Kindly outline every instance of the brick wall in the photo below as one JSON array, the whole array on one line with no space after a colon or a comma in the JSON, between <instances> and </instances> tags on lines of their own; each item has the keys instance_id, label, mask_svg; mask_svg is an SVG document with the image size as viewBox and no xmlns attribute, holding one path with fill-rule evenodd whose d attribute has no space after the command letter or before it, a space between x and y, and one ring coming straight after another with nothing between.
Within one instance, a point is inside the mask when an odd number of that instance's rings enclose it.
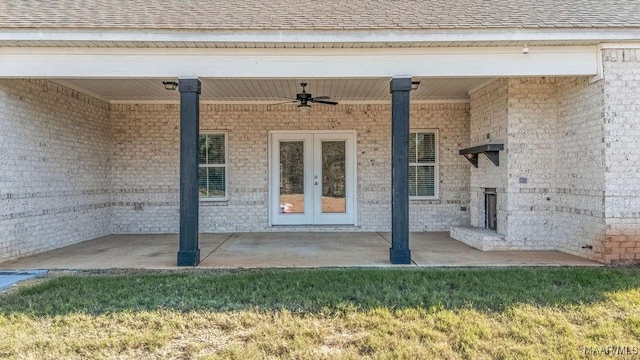
<instances>
[{"instance_id":1,"label":"brick wall","mask_svg":"<svg viewBox=\"0 0 640 360\"><path fill-rule=\"evenodd\" d=\"M603 82L590 83L588 78L515 78L498 80L471 94L471 145L489 143L505 143L505 151L500 151L500 166L496 167L481 154L478 169L471 170L471 225L484 228L483 193L485 187L496 187L498 192L498 234L504 235L504 239L490 245L491 249L555 249L596 259L595 252L582 246L596 246L604 237L603 206L604 185L603 104Z\"/></svg>"},{"instance_id":2,"label":"brick wall","mask_svg":"<svg viewBox=\"0 0 640 360\"><path fill-rule=\"evenodd\" d=\"M604 261L615 263L640 262L640 49L603 49L604 79L604 103L605 207L606 239L600 244Z\"/></svg>"},{"instance_id":3,"label":"brick wall","mask_svg":"<svg viewBox=\"0 0 640 360\"><path fill-rule=\"evenodd\" d=\"M558 80L558 99L557 152L555 159L555 183L552 198L555 208L553 215L554 226L553 240L558 250L603 261L597 254L601 252L601 245L604 235L604 147L603 141L604 127L604 113L603 80L591 84L587 78L568 78ZM593 250L582 247L593 246Z\"/></svg>"},{"instance_id":4,"label":"brick wall","mask_svg":"<svg viewBox=\"0 0 640 360\"><path fill-rule=\"evenodd\" d=\"M317 105L307 114L299 113L293 106L245 105L226 105L206 104L201 107L201 130L228 130L228 163L229 202L202 202L200 210L200 229L204 232L261 231L328 231L343 230L388 231L390 227L390 105L340 105L333 107ZM358 227L288 227L268 228L268 131L273 130L357 130ZM114 204L112 222L112 233L149 233L178 232L178 132L179 112L178 105L142 105L121 104L112 106L112 161L111 168ZM465 159L457 155L457 150L467 145L469 128L469 109L467 103L444 103L440 104L413 104L411 110L411 127L415 129L439 129L440 173L440 199L435 201L412 201L410 207L412 231L448 230L453 225L468 225L468 212L460 209L468 205L469 166Z\"/></svg>"},{"instance_id":5,"label":"brick wall","mask_svg":"<svg viewBox=\"0 0 640 360\"><path fill-rule=\"evenodd\" d=\"M554 206L552 200L552 194L555 176L554 162L558 143L556 137L557 103L556 78L514 78L508 80L508 156L505 162L507 173L507 202L506 213L508 229L506 239L511 248L532 249L555 249L552 233Z\"/></svg>"},{"instance_id":6,"label":"brick wall","mask_svg":"<svg viewBox=\"0 0 640 360\"><path fill-rule=\"evenodd\" d=\"M177 231L179 214L178 209L179 195L178 191L179 171L179 110L177 105L112 105L110 134L111 138L110 156L111 160L109 172L111 177L112 205L111 233L164 233Z\"/></svg>"},{"instance_id":7,"label":"brick wall","mask_svg":"<svg viewBox=\"0 0 640 360\"><path fill-rule=\"evenodd\" d=\"M470 135L470 147L490 143L501 143L508 149L508 136L507 132L508 118L508 79L500 79L471 94ZM478 162L478 168L474 168L471 164L467 163L471 173L470 178L470 220L471 226L485 228L484 195L485 188L495 188L497 193L497 232L503 235L507 233L506 202L507 173L508 151L500 151L500 160L502 166L497 167L483 155L479 155Z\"/></svg>"},{"instance_id":8,"label":"brick wall","mask_svg":"<svg viewBox=\"0 0 640 360\"><path fill-rule=\"evenodd\" d=\"M80 93L44 80L0 80L0 131L2 138L0 145L0 249L0 261L48 250L109 234L109 207L108 150L109 146L108 125L108 105Z\"/></svg>"},{"instance_id":9,"label":"brick wall","mask_svg":"<svg viewBox=\"0 0 640 360\"><path fill-rule=\"evenodd\" d=\"M640 258L640 55L638 49L604 49L604 79L591 84L587 78L528 78L500 79L471 94L471 103L412 104L411 129L439 129L440 199L410 202L411 231L444 231L455 225L484 226L484 188L498 189L498 233L504 235L495 248L556 249L608 263L635 262ZM165 233L178 231L179 106L174 104L107 104L45 80L0 80L0 129L3 135L0 149L0 261L58 247L112 233ZM290 106L204 104L201 110L201 130L227 130L229 142L229 201L202 203L200 224L202 232L261 231L336 231L340 230L389 231L390 225L390 105L341 104L335 107L315 106L309 114L302 114ZM357 130L358 227L268 227L268 130ZM498 168L481 154L477 170L457 153L460 148L488 143L504 143Z\"/></svg>"}]
</instances>

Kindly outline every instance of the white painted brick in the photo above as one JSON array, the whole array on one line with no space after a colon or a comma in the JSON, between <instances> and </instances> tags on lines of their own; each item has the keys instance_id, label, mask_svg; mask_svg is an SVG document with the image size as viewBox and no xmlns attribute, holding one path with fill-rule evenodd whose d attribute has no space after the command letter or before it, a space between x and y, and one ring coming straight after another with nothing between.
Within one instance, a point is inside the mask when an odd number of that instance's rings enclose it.
<instances>
[{"instance_id":1,"label":"white painted brick","mask_svg":"<svg viewBox=\"0 0 640 360\"><path fill-rule=\"evenodd\" d=\"M339 105L335 107L315 106L309 114L300 114L292 106L244 105L218 105L206 104L201 107L201 130L228 130L229 174L229 202L202 202L200 210L200 229L204 232L257 231L329 231L354 230L354 227L268 227L268 131L273 130L357 130L357 141L358 231L389 231L391 222L390 211L390 122L391 114L389 105ZM177 105L114 105L111 115L112 148L111 175L114 201L112 227L113 233L178 232L178 132L179 110ZM446 103L442 104L413 104L411 110L411 127L415 129L439 129L440 161L440 199L433 201L412 201L410 205L410 226L413 231L436 231L447 230L453 225L468 225L468 212L459 209L468 206L468 186L469 170L465 160L457 154L457 150L468 143L469 109L466 103ZM133 201L145 204L142 211L133 210Z\"/></svg>"},{"instance_id":2,"label":"white painted brick","mask_svg":"<svg viewBox=\"0 0 640 360\"><path fill-rule=\"evenodd\" d=\"M640 261L640 65L637 49L603 50L604 79L591 84L587 78L502 78L471 94L471 103L412 104L411 125L412 129L437 128L440 132L440 199L410 202L410 226L413 231L447 230L454 226L483 226L483 188L496 188L498 195L498 235L495 241L489 235L487 246L504 249L556 249L606 262ZM2 260L59 247L110 233L165 233L178 231L178 105L168 104L123 104L111 106L67 88L42 80L0 80L0 256ZM200 223L203 232L260 231L332 231L355 230L351 227L268 227L268 130L357 130L358 231L388 231L390 227L390 105L341 105L334 107L317 106L306 116L284 105L206 105L201 108L201 129L229 131L229 202L202 203ZM487 143L504 143L498 168L482 155L476 170L457 152L460 148ZM136 203L143 204L142 210L133 209Z\"/></svg>"},{"instance_id":3,"label":"white painted brick","mask_svg":"<svg viewBox=\"0 0 640 360\"><path fill-rule=\"evenodd\" d=\"M110 203L108 165L109 133L107 104L72 90L44 80L0 80L0 169L0 261L52 249L109 234L110 228Z\"/></svg>"},{"instance_id":4,"label":"white painted brick","mask_svg":"<svg viewBox=\"0 0 640 360\"><path fill-rule=\"evenodd\" d=\"M500 166L496 167L481 155L479 168L471 171L471 225L484 228L484 188L498 188L498 233L504 236L507 246L513 249L556 249L591 257L591 251L582 249L583 244L591 244L603 237L602 205L603 185L602 117L602 86L597 84L589 85L588 79L530 78L499 79L471 95L471 145L490 143L504 143L505 151L500 151ZM586 239L584 231L575 231L577 227L589 229L589 235ZM590 161L585 161L585 153Z\"/></svg>"}]
</instances>

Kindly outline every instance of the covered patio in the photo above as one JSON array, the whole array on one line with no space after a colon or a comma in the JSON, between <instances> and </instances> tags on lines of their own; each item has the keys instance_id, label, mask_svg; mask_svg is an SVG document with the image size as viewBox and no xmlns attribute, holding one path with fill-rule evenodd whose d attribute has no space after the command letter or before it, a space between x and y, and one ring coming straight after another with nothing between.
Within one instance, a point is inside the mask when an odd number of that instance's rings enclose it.
<instances>
[{"instance_id":1,"label":"covered patio","mask_svg":"<svg viewBox=\"0 0 640 360\"><path fill-rule=\"evenodd\" d=\"M203 259L197 268L269 268L292 267L298 268L317 267L392 267L388 260L391 237L389 233L373 232L330 233L308 232L288 232L284 233L230 233L200 234L200 248ZM122 268L155 269L176 269L175 255L178 234L151 235L111 235L0 264L0 269L99 269ZM498 251L484 252L473 248L449 237L447 232L410 233L412 248L412 262L407 267L544 266L601 266L596 262L557 251Z\"/></svg>"},{"instance_id":2,"label":"covered patio","mask_svg":"<svg viewBox=\"0 0 640 360\"><path fill-rule=\"evenodd\" d=\"M308 48L298 52L293 49L180 49L80 49L69 55L65 49L7 49L7 69L0 72L17 110L27 121L10 120L21 130L14 137L34 149L30 135L54 122L57 127L37 142L55 160L28 150L12 156L27 160L37 159L38 167L27 167L42 177L34 187L63 188L47 193L21 189L24 172L9 179L17 190L5 193L12 202L8 219L29 218L29 229L12 219L6 267L13 268L171 268L175 266L234 267L386 266L392 264L427 266L581 265L592 263L557 252L480 252L452 239L444 232L456 226L484 227L477 192L492 189L499 193L496 233L506 234L504 248L551 249L589 255L583 242L562 247L546 243L553 231L547 218L556 208L549 197L514 194L546 194L554 190L532 180L547 178L546 167L539 171L530 166L537 157L527 146L514 147L511 166L505 151L501 165L481 163L475 171L459 151L475 144L508 144L508 134L527 134L537 141L549 132L520 131L502 115L508 113L535 130L556 120L555 101L558 83L580 88L598 73L598 49L592 46L540 47L524 52L518 42L508 42L497 48L394 48L393 52L377 49ZM31 215L70 213L68 218L41 225ZM322 207L330 196L343 200L339 210ZM15 258L73 243L79 244L22 259ZM519 96L526 98L520 114L512 108ZM288 211L287 203L305 203L300 211ZM507 181L516 172L529 175L518 178L518 185ZM311 93L318 95L313 107L306 105ZM293 191L282 184L301 184ZM59 141L57 133L71 134ZM48 204L64 204L52 210ZM510 140L527 143L528 138ZM505 191L509 185L519 191ZM297 202L286 196L297 195Z\"/></svg>"}]
</instances>

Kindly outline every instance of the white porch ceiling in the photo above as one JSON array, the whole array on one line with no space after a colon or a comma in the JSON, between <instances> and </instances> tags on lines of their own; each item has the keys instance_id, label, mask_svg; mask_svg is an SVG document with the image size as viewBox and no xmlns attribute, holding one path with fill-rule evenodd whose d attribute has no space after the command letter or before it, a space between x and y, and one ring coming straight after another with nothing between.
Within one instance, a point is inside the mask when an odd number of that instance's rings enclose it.
<instances>
[{"instance_id":1,"label":"white porch ceiling","mask_svg":"<svg viewBox=\"0 0 640 360\"><path fill-rule=\"evenodd\" d=\"M201 100L215 102L280 102L295 98L301 89L299 84L303 79L219 79L203 78ZM163 88L162 81L177 81L175 79L56 79L55 82L87 94L111 102L160 101L179 101L179 91L168 91ZM304 79L308 83L307 91L315 96L326 95L337 101L369 102L390 101L389 78L324 79ZM482 77L480 78L413 78L421 82L419 88L411 94L414 101L444 100L467 100L469 91L492 79Z\"/></svg>"}]
</instances>

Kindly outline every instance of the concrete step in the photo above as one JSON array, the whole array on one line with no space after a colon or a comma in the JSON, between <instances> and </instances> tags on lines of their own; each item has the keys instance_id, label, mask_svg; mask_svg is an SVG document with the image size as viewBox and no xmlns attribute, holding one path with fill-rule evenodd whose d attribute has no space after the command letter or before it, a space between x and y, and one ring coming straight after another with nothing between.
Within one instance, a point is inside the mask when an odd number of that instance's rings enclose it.
<instances>
[{"instance_id":1,"label":"concrete step","mask_svg":"<svg viewBox=\"0 0 640 360\"><path fill-rule=\"evenodd\" d=\"M499 234L494 230L471 227L453 226L450 231L450 237L482 251L501 250L507 250L508 248L505 239L505 237Z\"/></svg>"}]
</instances>

